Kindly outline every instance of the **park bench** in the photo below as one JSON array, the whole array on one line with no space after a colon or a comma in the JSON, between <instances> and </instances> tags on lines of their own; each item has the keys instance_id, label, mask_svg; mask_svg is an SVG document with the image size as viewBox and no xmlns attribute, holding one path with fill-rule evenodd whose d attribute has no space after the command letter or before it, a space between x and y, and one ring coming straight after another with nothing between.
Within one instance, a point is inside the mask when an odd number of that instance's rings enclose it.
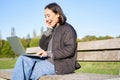
<instances>
[{"instance_id":1,"label":"park bench","mask_svg":"<svg viewBox=\"0 0 120 80\"><path fill-rule=\"evenodd\" d=\"M118 39L114 39L100 40L94 41L80 42L78 43L77 54L77 61L82 62L120 62L120 38L116 38ZM84 73L77 73L62 75L49 75L41 77L39 80L112 80L112 79L109 78L118 78L113 80L115 80L119 80L120 78L120 69L119 71L119 75L110 75L100 74ZM29 47L31 48L27 48L26 51L27 53L31 53L36 50L40 48L38 47Z\"/></svg>"},{"instance_id":2,"label":"park bench","mask_svg":"<svg viewBox=\"0 0 120 80\"><path fill-rule=\"evenodd\" d=\"M112 39L102 40L92 41L84 42L80 42L78 43L77 54L77 61L84 62L82 61L89 62L120 62L120 38L116 38L118 39ZM63 75L56 75L48 76L44 76L39 80L79 80L79 79L78 75L80 74L74 73L73 74ZM38 47L35 47L31 48L27 48L26 51L28 53L32 52L30 51L37 49L35 48L40 48ZM102 80L102 79L103 78L99 79ZM120 75L120 70L119 73ZM93 75L96 76L98 75ZM92 80L94 79L89 79ZM83 80L85 80L84 78Z\"/></svg>"}]
</instances>

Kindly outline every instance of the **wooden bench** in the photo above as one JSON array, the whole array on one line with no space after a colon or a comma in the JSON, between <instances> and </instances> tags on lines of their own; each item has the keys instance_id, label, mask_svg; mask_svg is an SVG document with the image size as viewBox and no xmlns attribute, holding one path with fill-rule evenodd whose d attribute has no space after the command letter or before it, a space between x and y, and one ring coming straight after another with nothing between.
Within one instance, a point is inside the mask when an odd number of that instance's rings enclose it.
<instances>
[{"instance_id":1,"label":"wooden bench","mask_svg":"<svg viewBox=\"0 0 120 80\"><path fill-rule=\"evenodd\" d=\"M77 59L78 61L82 61L97 62L120 62L120 39L118 38L119 39L114 39L100 40L96 41L80 42L78 43L77 54ZM67 80L67 77L68 79L70 75L71 76L73 77L72 78L68 80L80 80L74 77L76 77L75 74L77 75L79 75L75 73L74 72L74 76L72 76L73 74L65 75L60 79L61 75L44 76L39 80L64 80L62 79ZM40 47L35 47L33 48L27 48L26 52L29 52L30 54L30 50L33 50ZM93 76L98 76L96 75L95 75ZM100 79L102 80L102 78ZM90 80L92 80L91 78ZM120 72L119 73L120 75Z\"/></svg>"},{"instance_id":2,"label":"wooden bench","mask_svg":"<svg viewBox=\"0 0 120 80\"><path fill-rule=\"evenodd\" d=\"M86 61L93 62L120 62L120 38L116 39L100 40L96 41L80 42L78 43L77 54L77 60L82 62L83 61L88 62ZM98 74L81 73L76 73L64 75L54 75L44 76L39 79L40 80L113 80L111 79L109 78L119 78L119 79L114 79L114 80L118 80L120 79L120 75L119 77L120 73L120 69L119 71L119 75L118 76ZM26 51L28 53L32 53L37 50L41 48L38 47L30 47L32 48L27 48Z\"/></svg>"},{"instance_id":3,"label":"wooden bench","mask_svg":"<svg viewBox=\"0 0 120 80\"><path fill-rule=\"evenodd\" d=\"M78 43L77 54L77 60L80 61L91 61L91 62L93 61L100 62L98 61L102 62L100 61L104 62L102 61L109 62L120 62L120 38L116 39L115 39L99 40L95 41L81 42ZM37 51L41 49L38 47L31 47L26 49L26 53L32 53L36 51L37 49Z\"/></svg>"},{"instance_id":4,"label":"wooden bench","mask_svg":"<svg viewBox=\"0 0 120 80\"><path fill-rule=\"evenodd\" d=\"M104 62L102 61L111 62L119 62L120 60L120 38L118 39L114 39L102 40L94 41L82 42L78 43L78 49L77 49L78 51L77 60L82 61L100 61Z\"/></svg>"}]
</instances>

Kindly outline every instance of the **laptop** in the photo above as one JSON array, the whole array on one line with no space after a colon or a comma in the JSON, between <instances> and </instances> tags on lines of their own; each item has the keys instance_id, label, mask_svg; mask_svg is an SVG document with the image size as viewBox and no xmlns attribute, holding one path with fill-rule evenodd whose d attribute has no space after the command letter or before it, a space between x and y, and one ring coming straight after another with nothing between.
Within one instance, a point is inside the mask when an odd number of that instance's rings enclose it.
<instances>
[{"instance_id":1,"label":"laptop","mask_svg":"<svg viewBox=\"0 0 120 80\"><path fill-rule=\"evenodd\" d=\"M41 50L41 48L37 48L35 51L34 49L32 53L34 54L32 54L26 53L26 51L21 42L17 36L10 36L12 37L7 37L7 39L10 45L15 53L15 54L20 55L32 56L41 57L35 54L36 52Z\"/></svg>"}]
</instances>

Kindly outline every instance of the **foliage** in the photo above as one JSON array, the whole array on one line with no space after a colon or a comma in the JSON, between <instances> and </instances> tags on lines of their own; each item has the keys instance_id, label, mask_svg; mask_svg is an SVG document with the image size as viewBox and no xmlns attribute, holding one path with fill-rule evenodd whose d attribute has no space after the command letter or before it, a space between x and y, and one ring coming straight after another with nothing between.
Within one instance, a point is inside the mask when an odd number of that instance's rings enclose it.
<instances>
[{"instance_id":1,"label":"foliage","mask_svg":"<svg viewBox=\"0 0 120 80\"><path fill-rule=\"evenodd\" d=\"M7 57L15 57L14 53L9 44L8 41L5 41L5 42L2 49L1 57L4 57L2 56Z\"/></svg>"},{"instance_id":2,"label":"foliage","mask_svg":"<svg viewBox=\"0 0 120 80\"><path fill-rule=\"evenodd\" d=\"M37 38L32 38L31 42L30 43L30 47L40 46L39 45L39 37L35 37Z\"/></svg>"},{"instance_id":3,"label":"foliage","mask_svg":"<svg viewBox=\"0 0 120 80\"><path fill-rule=\"evenodd\" d=\"M27 47L31 47L30 46L31 39L29 34L28 34L26 39Z\"/></svg>"},{"instance_id":4,"label":"foliage","mask_svg":"<svg viewBox=\"0 0 120 80\"><path fill-rule=\"evenodd\" d=\"M113 37L106 35L108 36L101 36L96 40L102 40L109 39L113 39Z\"/></svg>"},{"instance_id":5,"label":"foliage","mask_svg":"<svg viewBox=\"0 0 120 80\"><path fill-rule=\"evenodd\" d=\"M0 40L0 53L1 55L2 45L2 40Z\"/></svg>"},{"instance_id":6,"label":"foliage","mask_svg":"<svg viewBox=\"0 0 120 80\"><path fill-rule=\"evenodd\" d=\"M88 41L101 40L109 39L113 39L113 37L107 35L105 36L101 36L97 37L93 35L92 36L88 35L87 35L81 39L82 40L79 40L83 42Z\"/></svg>"},{"instance_id":7,"label":"foliage","mask_svg":"<svg viewBox=\"0 0 120 80\"><path fill-rule=\"evenodd\" d=\"M37 37L36 32L37 31L33 30L33 38L36 38Z\"/></svg>"},{"instance_id":8,"label":"foliage","mask_svg":"<svg viewBox=\"0 0 120 80\"><path fill-rule=\"evenodd\" d=\"M77 38L77 42L80 42L81 41L80 38Z\"/></svg>"},{"instance_id":9,"label":"foliage","mask_svg":"<svg viewBox=\"0 0 120 80\"><path fill-rule=\"evenodd\" d=\"M15 57L15 56L13 51L6 40L1 40L0 38L0 57ZM39 41L41 37L42 36L35 37L35 36L32 38L31 39L29 33L26 38L19 38L23 45L25 49L28 47L32 47L39 46ZM109 35L105 36L101 36L97 37L93 35L92 36L90 35L86 35L86 36L80 39L81 38L77 38L77 42L89 41L98 40L112 39L115 37L107 36ZM41 35L43 31L43 30L41 27ZM120 38L120 36L119 36L115 38Z\"/></svg>"},{"instance_id":10,"label":"foliage","mask_svg":"<svg viewBox=\"0 0 120 80\"><path fill-rule=\"evenodd\" d=\"M40 37L41 37L44 31L44 27L42 26L40 30L41 34L40 32Z\"/></svg>"},{"instance_id":11,"label":"foliage","mask_svg":"<svg viewBox=\"0 0 120 80\"><path fill-rule=\"evenodd\" d=\"M116 37L116 38L120 38L120 35Z\"/></svg>"},{"instance_id":12,"label":"foliage","mask_svg":"<svg viewBox=\"0 0 120 80\"><path fill-rule=\"evenodd\" d=\"M20 39L20 40L24 48L26 49L28 45L25 39L24 38Z\"/></svg>"},{"instance_id":13,"label":"foliage","mask_svg":"<svg viewBox=\"0 0 120 80\"><path fill-rule=\"evenodd\" d=\"M96 40L98 39L94 36L90 36L88 35L84 37L83 36L82 41L91 41Z\"/></svg>"}]
</instances>

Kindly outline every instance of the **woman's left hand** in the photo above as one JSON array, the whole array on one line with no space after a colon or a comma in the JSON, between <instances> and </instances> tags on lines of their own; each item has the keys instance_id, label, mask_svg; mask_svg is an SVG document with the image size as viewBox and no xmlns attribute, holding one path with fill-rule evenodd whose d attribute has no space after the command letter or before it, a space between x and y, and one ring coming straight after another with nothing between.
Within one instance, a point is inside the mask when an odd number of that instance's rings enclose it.
<instances>
[{"instance_id":1,"label":"woman's left hand","mask_svg":"<svg viewBox=\"0 0 120 80\"><path fill-rule=\"evenodd\" d=\"M38 52L37 51L37 55L39 55L41 57L47 57L47 52L43 50L42 50Z\"/></svg>"}]
</instances>

